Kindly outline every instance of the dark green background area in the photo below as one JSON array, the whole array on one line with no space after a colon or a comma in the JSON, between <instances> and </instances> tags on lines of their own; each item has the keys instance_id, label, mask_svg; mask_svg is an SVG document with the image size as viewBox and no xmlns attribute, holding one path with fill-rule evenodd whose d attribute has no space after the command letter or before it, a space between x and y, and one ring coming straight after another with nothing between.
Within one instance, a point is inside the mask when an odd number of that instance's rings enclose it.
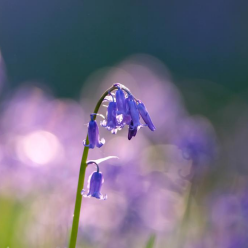
<instances>
[{"instance_id":1,"label":"dark green background area","mask_svg":"<svg viewBox=\"0 0 248 248\"><path fill-rule=\"evenodd\" d=\"M83 82L94 71L105 66L111 66L128 56L137 53L144 53L152 55L163 61L171 72L177 85L182 88L184 80L197 79L202 79L222 85L229 90L235 93L241 93L248 89L248 0L214 0L202 1L196 0L150 1L146 0L118 1L103 0L99 1L87 0L0 0L0 48L6 64L8 76L12 87L16 86L24 81L35 80L41 81L49 85L57 96L68 97L76 97Z\"/></svg>"}]
</instances>

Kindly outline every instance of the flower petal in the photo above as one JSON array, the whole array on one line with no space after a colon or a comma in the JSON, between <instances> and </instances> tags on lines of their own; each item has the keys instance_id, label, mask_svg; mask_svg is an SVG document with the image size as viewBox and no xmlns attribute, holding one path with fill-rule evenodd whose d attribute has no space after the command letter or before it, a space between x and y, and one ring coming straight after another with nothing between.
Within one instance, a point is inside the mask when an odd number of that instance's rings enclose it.
<instances>
[{"instance_id":1,"label":"flower petal","mask_svg":"<svg viewBox=\"0 0 248 248\"><path fill-rule=\"evenodd\" d=\"M144 121L152 132L153 130L154 132L155 128L154 124L153 124L148 112L144 104L140 101L138 101L138 105L137 106L139 113Z\"/></svg>"},{"instance_id":2,"label":"flower petal","mask_svg":"<svg viewBox=\"0 0 248 248\"><path fill-rule=\"evenodd\" d=\"M133 125L132 123L133 128L134 127L137 127L141 125L139 119L140 119L139 114L139 112L137 108L137 105L132 95L131 94L128 98L128 104Z\"/></svg>"},{"instance_id":3,"label":"flower petal","mask_svg":"<svg viewBox=\"0 0 248 248\"><path fill-rule=\"evenodd\" d=\"M125 112L125 95L123 91L119 88L116 92L116 102L117 104L118 114L124 114Z\"/></svg>"}]
</instances>

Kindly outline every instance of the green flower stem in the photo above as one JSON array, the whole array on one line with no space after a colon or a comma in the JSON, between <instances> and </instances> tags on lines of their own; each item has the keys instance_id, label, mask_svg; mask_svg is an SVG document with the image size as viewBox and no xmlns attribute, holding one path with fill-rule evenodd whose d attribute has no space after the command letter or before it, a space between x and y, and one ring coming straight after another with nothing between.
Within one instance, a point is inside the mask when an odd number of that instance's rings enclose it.
<instances>
[{"instance_id":1,"label":"green flower stem","mask_svg":"<svg viewBox=\"0 0 248 248\"><path fill-rule=\"evenodd\" d=\"M71 233L69 248L75 248L76 246L77 236L79 223L81 204L82 200L81 189L82 191L84 185L85 173L87 165L86 163L88 155L89 149L89 148L85 146L84 149L81 162L79 174L78 185L77 189L75 205ZM103 94L96 105L95 110L94 108L94 113L97 114L101 105L101 104L104 99L109 93L110 92L118 88L114 85L106 91ZM86 144L89 144L88 136L87 134L86 140ZM96 116L94 116L95 120Z\"/></svg>"}]
</instances>

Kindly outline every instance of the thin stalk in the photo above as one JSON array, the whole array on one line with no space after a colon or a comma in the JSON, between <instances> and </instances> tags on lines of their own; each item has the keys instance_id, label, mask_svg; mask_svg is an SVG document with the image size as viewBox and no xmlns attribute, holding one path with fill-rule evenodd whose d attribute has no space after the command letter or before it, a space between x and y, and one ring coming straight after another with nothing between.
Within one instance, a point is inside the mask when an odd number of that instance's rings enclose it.
<instances>
[{"instance_id":1,"label":"thin stalk","mask_svg":"<svg viewBox=\"0 0 248 248\"><path fill-rule=\"evenodd\" d=\"M187 200L187 204L185 210L181 223L181 225L179 231L179 236L178 241L177 248L182 248L185 241L186 235L186 226L187 226L190 215L191 206L192 202L192 196L193 198L192 192L193 194L193 189L194 185L191 183L189 192Z\"/></svg>"},{"instance_id":2,"label":"thin stalk","mask_svg":"<svg viewBox=\"0 0 248 248\"><path fill-rule=\"evenodd\" d=\"M79 222L81 206L82 198L81 192L83 188L84 185L85 173L87 165L86 161L88 156L89 148L85 146L84 149L81 161L80 169L79 174L78 185L77 189L75 205L71 233L69 245L69 248L75 248L76 246ZM110 92L118 88L115 84L114 86L113 86L106 91L105 91L97 103L93 113L97 114L101 105L101 104L104 99L109 93ZM86 144L88 145L89 144L88 135L87 135L86 140ZM94 116L94 121L96 118L96 116Z\"/></svg>"},{"instance_id":3,"label":"thin stalk","mask_svg":"<svg viewBox=\"0 0 248 248\"><path fill-rule=\"evenodd\" d=\"M185 242L186 234L186 227L187 227L190 215L191 208L193 197L194 197L195 185L196 178L195 171L197 168L197 162L195 161L194 160L192 166L191 171L189 176L188 176L191 183L189 191L187 200L186 205L185 211L182 219L181 224L179 231L179 236L177 246L177 248L181 248ZM191 180L190 178L191 176Z\"/></svg>"}]
</instances>

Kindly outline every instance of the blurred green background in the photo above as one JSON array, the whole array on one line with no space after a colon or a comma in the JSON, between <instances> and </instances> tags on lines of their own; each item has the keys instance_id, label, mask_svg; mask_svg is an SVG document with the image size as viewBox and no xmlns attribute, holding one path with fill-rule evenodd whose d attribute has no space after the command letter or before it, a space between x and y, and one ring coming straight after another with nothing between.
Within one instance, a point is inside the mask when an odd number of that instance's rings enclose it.
<instances>
[{"instance_id":1,"label":"blurred green background","mask_svg":"<svg viewBox=\"0 0 248 248\"><path fill-rule=\"evenodd\" d=\"M131 1L53 0L34 1L30 0L0 0L0 46L6 65L9 78L13 87L25 81L36 80L49 85L58 97L78 97L78 91L85 80L91 73L100 68L113 65L128 56L137 53L144 53L152 55L160 59L168 68L172 75L177 86L184 87L186 79L204 79L206 84L210 81L221 85L235 93L241 93L247 96L248 66L248 34L247 30L248 16L248 2L244 0L232 1L233 0L187 1L178 0L172 1Z\"/></svg>"}]
</instances>

